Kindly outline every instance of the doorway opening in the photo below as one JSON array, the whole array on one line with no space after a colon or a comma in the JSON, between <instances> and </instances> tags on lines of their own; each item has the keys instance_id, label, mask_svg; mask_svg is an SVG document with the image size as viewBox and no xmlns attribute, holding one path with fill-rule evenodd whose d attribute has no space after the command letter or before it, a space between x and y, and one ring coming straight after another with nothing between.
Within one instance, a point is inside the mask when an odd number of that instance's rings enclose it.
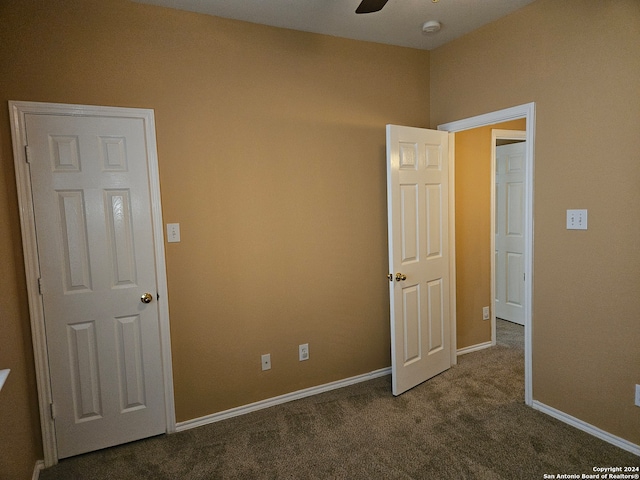
<instances>
[{"instance_id":1,"label":"doorway opening","mask_svg":"<svg viewBox=\"0 0 640 480\"><path fill-rule=\"evenodd\" d=\"M524 291L524 191L526 130L513 130L491 129L491 177L495 179L491 193L491 218L492 244L491 251L495 253L491 262L492 310L494 317L524 326L525 317L523 305ZM496 341L496 322L492 322L492 344Z\"/></svg>"},{"instance_id":2,"label":"doorway opening","mask_svg":"<svg viewBox=\"0 0 640 480\"><path fill-rule=\"evenodd\" d=\"M525 386L525 403L530 406L533 402L532 395L532 327L533 269L533 177L535 130L535 103L530 103L457 121L439 125L438 130L446 131L453 134L481 127L486 127L513 120L524 119L526 123L526 144L524 162L524 176L522 198L524 217L523 221L524 229L523 277L524 289L522 301L524 314ZM455 188L456 166L456 154L453 147L450 151L450 158L452 173L450 218L453 226L456 218ZM457 350L457 309L453 308L451 314L452 340L452 356ZM453 283L457 285L456 265L459 260L455 251L452 254L454 264L452 267ZM492 337L495 342L495 315L491 313L492 331ZM456 235L454 226L452 230L452 236ZM456 296L456 291L452 288L452 295ZM457 304L453 299L452 305ZM492 185L495 178L491 178Z\"/></svg>"}]
</instances>

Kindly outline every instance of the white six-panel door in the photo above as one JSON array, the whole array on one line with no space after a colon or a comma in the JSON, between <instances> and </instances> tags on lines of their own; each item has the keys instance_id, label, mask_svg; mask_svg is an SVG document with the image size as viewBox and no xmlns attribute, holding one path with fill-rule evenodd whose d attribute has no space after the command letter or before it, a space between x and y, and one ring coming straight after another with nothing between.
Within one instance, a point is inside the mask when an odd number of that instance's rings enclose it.
<instances>
[{"instance_id":1,"label":"white six-panel door","mask_svg":"<svg viewBox=\"0 0 640 480\"><path fill-rule=\"evenodd\" d=\"M524 217L524 198L525 154L526 142L520 142L496 147L495 228L495 316L507 320L524 325L524 230L525 226Z\"/></svg>"},{"instance_id":2,"label":"white six-panel door","mask_svg":"<svg viewBox=\"0 0 640 480\"><path fill-rule=\"evenodd\" d=\"M448 133L408 127L387 125L388 201L391 335L393 395L398 395L451 367L450 344L449 291L448 185Z\"/></svg>"},{"instance_id":3,"label":"white six-panel door","mask_svg":"<svg viewBox=\"0 0 640 480\"><path fill-rule=\"evenodd\" d=\"M158 313L156 272L144 125L141 118L25 114L25 125L32 188L50 375L57 453L62 458L166 432L165 401ZM143 303L140 296L151 293L151 303Z\"/></svg>"}]
</instances>

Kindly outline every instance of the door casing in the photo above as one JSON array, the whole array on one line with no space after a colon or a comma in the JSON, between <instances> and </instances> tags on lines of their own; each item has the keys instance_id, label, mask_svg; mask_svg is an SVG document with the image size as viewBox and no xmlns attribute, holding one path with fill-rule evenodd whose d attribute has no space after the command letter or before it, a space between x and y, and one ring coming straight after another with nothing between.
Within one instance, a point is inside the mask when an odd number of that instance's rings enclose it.
<instances>
[{"instance_id":1,"label":"door casing","mask_svg":"<svg viewBox=\"0 0 640 480\"><path fill-rule=\"evenodd\" d=\"M29 168L27 149L25 122L25 114L40 114L139 118L143 121L148 152L148 167L150 194L158 295L158 305L167 433L175 431L175 414L169 321L169 312L164 243L154 116L152 109L93 106L32 102L10 101L9 106L15 168L27 289L33 345L45 467L54 466L58 460L56 445L55 426L50 409L52 398L45 330L43 304L38 285L40 274Z\"/></svg>"},{"instance_id":2,"label":"door casing","mask_svg":"<svg viewBox=\"0 0 640 480\"><path fill-rule=\"evenodd\" d=\"M526 154L524 207L525 235L524 269L525 277L524 307L525 315L524 340L525 360L525 404L533 406L532 383L532 364L533 266L533 187L535 132L535 103L532 102L440 125L436 129L453 133L503 122L525 118L526 122ZM451 145L455 143L450 141L450 172L451 178L450 199L450 219L451 229L450 233L455 239L455 152ZM451 292L451 302L454 307L451 311L452 341L452 355L455 355L456 349L455 325L456 321L455 298L455 287ZM452 281L455 286L455 249L451 252L452 260ZM495 341L495 321L493 321L492 330L492 337ZM492 184L495 178L491 178Z\"/></svg>"}]
</instances>

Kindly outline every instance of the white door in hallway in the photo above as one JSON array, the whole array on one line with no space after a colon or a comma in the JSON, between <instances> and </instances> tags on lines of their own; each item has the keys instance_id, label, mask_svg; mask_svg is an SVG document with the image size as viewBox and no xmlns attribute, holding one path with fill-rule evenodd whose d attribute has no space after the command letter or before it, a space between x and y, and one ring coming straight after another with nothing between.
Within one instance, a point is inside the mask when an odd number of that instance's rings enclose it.
<instances>
[{"instance_id":1,"label":"white door in hallway","mask_svg":"<svg viewBox=\"0 0 640 480\"><path fill-rule=\"evenodd\" d=\"M156 240L153 234L146 137L142 119L110 116L33 114L25 115L25 127L31 182L52 397L52 411L58 457L63 458L163 433L166 429L165 395L161 353L154 244Z\"/></svg>"},{"instance_id":2,"label":"white door in hallway","mask_svg":"<svg viewBox=\"0 0 640 480\"><path fill-rule=\"evenodd\" d=\"M496 147L495 224L495 316L507 320L524 325L524 247L524 190L526 142L519 142Z\"/></svg>"},{"instance_id":3,"label":"white door in hallway","mask_svg":"<svg viewBox=\"0 0 640 480\"><path fill-rule=\"evenodd\" d=\"M389 254L392 375L392 394L398 395L451 367L451 354L449 292L450 270L448 200L449 190L449 174L448 133L408 127L387 125L388 234Z\"/></svg>"}]
</instances>

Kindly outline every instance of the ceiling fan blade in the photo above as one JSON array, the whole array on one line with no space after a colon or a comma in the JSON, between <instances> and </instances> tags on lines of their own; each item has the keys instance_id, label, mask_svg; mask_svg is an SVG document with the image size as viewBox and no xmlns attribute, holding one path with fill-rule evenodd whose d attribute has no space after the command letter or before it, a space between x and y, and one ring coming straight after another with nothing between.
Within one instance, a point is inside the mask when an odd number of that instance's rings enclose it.
<instances>
[{"instance_id":1,"label":"ceiling fan blade","mask_svg":"<svg viewBox=\"0 0 640 480\"><path fill-rule=\"evenodd\" d=\"M360 14L371 13L379 11L384 7L388 0L362 0L362 1L354 13Z\"/></svg>"}]
</instances>

